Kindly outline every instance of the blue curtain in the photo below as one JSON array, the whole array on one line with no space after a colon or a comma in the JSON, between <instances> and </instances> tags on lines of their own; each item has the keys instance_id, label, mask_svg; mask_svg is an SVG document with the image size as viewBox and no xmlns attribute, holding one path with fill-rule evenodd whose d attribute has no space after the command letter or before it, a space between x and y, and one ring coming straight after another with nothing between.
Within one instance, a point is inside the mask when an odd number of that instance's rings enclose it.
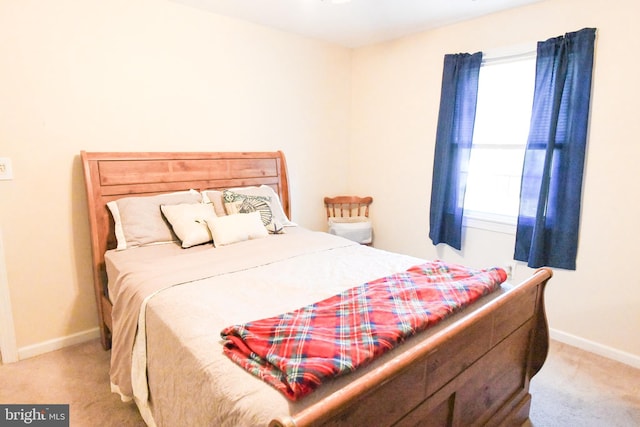
<instances>
[{"instance_id":1,"label":"blue curtain","mask_svg":"<svg viewBox=\"0 0 640 427\"><path fill-rule=\"evenodd\" d=\"M467 167L471 150L477 99L479 71L482 60L482 52L472 54L453 54L445 55L444 62L442 86L435 148L430 211L430 227L429 236L434 245L445 243L454 248L461 249L463 203L466 186Z\"/></svg>"},{"instance_id":2,"label":"blue curtain","mask_svg":"<svg viewBox=\"0 0 640 427\"><path fill-rule=\"evenodd\" d=\"M575 270L577 250L583 173L587 135L595 35L595 28L587 28L538 43L535 88L530 131L524 161L514 259L527 262L528 266L534 268L546 266Z\"/></svg>"}]
</instances>

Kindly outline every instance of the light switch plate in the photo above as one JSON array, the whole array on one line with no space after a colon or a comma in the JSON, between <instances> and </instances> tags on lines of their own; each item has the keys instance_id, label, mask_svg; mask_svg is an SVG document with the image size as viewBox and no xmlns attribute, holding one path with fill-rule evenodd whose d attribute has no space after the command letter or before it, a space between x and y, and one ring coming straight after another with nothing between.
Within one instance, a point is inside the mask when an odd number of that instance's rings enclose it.
<instances>
[{"instance_id":1,"label":"light switch plate","mask_svg":"<svg viewBox=\"0 0 640 427\"><path fill-rule=\"evenodd\" d=\"M13 179L13 175L11 159L9 158L4 158L0 157L0 180L11 180Z\"/></svg>"}]
</instances>

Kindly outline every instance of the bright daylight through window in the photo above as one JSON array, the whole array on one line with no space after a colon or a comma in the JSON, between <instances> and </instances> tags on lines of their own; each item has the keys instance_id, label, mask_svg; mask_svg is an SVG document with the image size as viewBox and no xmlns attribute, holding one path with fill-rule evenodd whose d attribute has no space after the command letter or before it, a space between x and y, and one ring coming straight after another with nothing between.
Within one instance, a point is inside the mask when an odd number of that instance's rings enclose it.
<instances>
[{"instance_id":1,"label":"bright daylight through window","mask_svg":"<svg viewBox=\"0 0 640 427\"><path fill-rule=\"evenodd\" d=\"M529 129L535 80L535 53L516 60L487 62L483 64L480 70L478 96L472 148L468 169L467 187L464 202L464 214L466 218L485 220L502 223L515 224L518 213L520 186L523 160Z\"/></svg>"}]
</instances>

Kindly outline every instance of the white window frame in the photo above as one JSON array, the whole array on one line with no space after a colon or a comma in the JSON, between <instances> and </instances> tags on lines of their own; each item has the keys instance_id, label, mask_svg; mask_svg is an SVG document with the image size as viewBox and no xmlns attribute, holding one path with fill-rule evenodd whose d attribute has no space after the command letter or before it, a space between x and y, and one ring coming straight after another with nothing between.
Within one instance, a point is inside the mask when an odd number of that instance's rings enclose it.
<instances>
[{"instance_id":1,"label":"white window frame","mask_svg":"<svg viewBox=\"0 0 640 427\"><path fill-rule=\"evenodd\" d=\"M479 229L515 235L517 223L517 216L503 215L492 213L482 212L465 209L463 217L463 226L466 227ZM529 59L536 57L536 44L526 44L500 49L496 49L483 53L483 58L482 65L505 63Z\"/></svg>"}]
</instances>

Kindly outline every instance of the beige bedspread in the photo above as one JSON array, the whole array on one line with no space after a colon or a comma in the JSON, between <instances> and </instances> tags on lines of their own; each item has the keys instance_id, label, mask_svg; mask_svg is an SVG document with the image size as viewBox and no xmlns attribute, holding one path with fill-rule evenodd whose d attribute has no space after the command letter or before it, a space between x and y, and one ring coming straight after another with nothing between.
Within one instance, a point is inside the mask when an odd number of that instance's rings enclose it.
<instances>
[{"instance_id":1,"label":"beige bedspread","mask_svg":"<svg viewBox=\"0 0 640 427\"><path fill-rule=\"evenodd\" d=\"M366 371L358 372L331 381L300 402L290 402L279 392L233 363L223 354L219 331L226 326L274 315L320 300L353 286L406 269L425 260L358 245L338 237L294 227L286 229L288 233L217 248L208 245L184 250L172 245L130 251L109 253L106 258L110 279L110 294L114 304L114 337L112 355L112 383L125 397L133 394L143 416L149 425L230 426L266 425L273 417L296 413ZM135 338L136 350L132 353Z\"/></svg>"}]
</instances>

